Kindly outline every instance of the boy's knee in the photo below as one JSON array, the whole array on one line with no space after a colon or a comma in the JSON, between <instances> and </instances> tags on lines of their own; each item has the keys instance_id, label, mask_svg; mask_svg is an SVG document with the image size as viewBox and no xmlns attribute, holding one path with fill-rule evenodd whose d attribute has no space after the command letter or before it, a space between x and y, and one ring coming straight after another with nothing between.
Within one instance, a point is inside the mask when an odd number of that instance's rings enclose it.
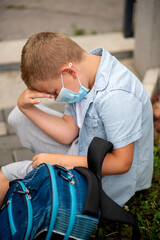
<instances>
[{"instance_id":1,"label":"boy's knee","mask_svg":"<svg viewBox=\"0 0 160 240\"><path fill-rule=\"evenodd\" d=\"M4 174L1 168L0 171L0 182L1 180L6 181L10 181L8 179Z\"/></svg>"},{"instance_id":2,"label":"boy's knee","mask_svg":"<svg viewBox=\"0 0 160 240\"><path fill-rule=\"evenodd\" d=\"M15 107L10 113L8 117L8 121L9 125L13 126L15 121L14 120L15 116L14 111L15 113Z\"/></svg>"},{"instance_id":3,"label":"boy's knee","mask_svg":"<svg viewBox=\"0 0 160 240\"><path fill-rule=\"evenodd\" d=\"M9 181L7 177L6 178L2 171L0 168L0 207L1 207L5 196L9 188Z\"/></svg>"},{"instance_id":4,"label":"boy's knee","mask_svg":"<svg viewBox=\"0 0 160 240\"><path fill-rule=\"evenodd\" d=\"M20 111L18 107L15 107L10 113L8 117L8 121L9 125L10 125L14 128L17 126L15 125L19 125L19 119L20 121L19 114L20 116Z\"/></svg>"}]
</instances>

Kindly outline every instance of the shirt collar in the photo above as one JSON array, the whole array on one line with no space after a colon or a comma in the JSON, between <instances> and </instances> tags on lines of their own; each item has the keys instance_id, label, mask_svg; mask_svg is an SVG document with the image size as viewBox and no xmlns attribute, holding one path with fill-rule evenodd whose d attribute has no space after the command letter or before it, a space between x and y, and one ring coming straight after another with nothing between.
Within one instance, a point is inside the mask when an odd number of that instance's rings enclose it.
<instances>
[{"instance_id":1,"label":"shirt collar","mask_svg":"<svg viewBox=\"0 0 160 240\"><path fill-rule=\"evenodd\" d=\"M113 60L113 59L109 52L107 51L103 48L97 48L93 50L88 53L96 55L101 56L102 56L98 70L96 76L95 82L93 87L89 93L87 94L87 98L82 113L82 123L83 125L84 118L88 108L91 102L93 102L96 91L101 90L102 90L107 87L110 74L112 64Z\"/></svg>"},{"instance_id":2,"label":"shirt collar","mask_svg":"<svg viewBox=\"0 0 160 240\"><path fill-rule=\"evenodd\" d=\"M113 58L111 54L103 48L101 47L100 47L88 52L91 54L99 56L102 56L101 59L100 63L96 76L95 82L93 88L95 90L103 90L108 84L108 82L112 65L113 61Z\"/></svg>"}]
</instances>

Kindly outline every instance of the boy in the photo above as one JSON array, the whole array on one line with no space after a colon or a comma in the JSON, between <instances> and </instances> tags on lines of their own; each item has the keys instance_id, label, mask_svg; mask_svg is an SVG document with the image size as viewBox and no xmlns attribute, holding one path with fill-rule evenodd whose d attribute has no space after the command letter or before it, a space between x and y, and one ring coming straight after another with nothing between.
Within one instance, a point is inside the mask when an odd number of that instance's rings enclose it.
<instances>
[{"instance_id":1,"label":"boy","mask_svg":"<svg viewBox=\"0 0 160 240\"><path fill-rule=\"evenodd\" d=\"M38 33L30 37L23 49L22 53L21 66L22 78L28 88L19 96L18 105L12 112L9 117L9 123L13 126L23 145L36 153L32 161L26 161L15 163L2 167L0 174L1 190L0 194L1 202L8 188L8 182L16 178L23 178L30 171L41 163L58 164L68 168L73 168L76 166L83 166L87 167L87 149L92 139L96 136L107 140L113 143L114 147L113 153L107 154L104 160L102 168L102 185L107 194L115 201L122 206L133 196L136 191L150 187L151 183L153 168L153 125L152 106L146 92L138 79L125 67L115 58L102 48L98 48L88 53L69 38L63 35L56 33ZM40 101L39 98L54 98L58 101L67 102L64 115L59 114L43 106L39 105Z\"/></svg>"}]
</instances>

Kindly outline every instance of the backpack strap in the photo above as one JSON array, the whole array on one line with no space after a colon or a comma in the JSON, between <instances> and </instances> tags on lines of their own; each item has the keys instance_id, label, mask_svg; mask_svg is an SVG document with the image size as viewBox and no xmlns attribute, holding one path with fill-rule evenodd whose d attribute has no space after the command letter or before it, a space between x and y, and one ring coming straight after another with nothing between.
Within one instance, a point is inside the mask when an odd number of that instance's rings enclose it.
<instances>
[{"instance_id":1,"label":"backpack strap","mask_svg":"<svg viewBox=\"0 0 160 240\"><path fill-rule=\"evenodd\" d=\"M69 185L71 200L71 209L69 222L67 230L63 240L68 240L71 233L73 229L75 223L76 215L77 210L76 212L77 207L76 200L75 184L75 183L74 179L70 171L68 169L69 174L70 173L68 177L69 181L68 183Z\"/></svg>"},{"instance_id":2,"label":"backpack strap","mask_svg":"<svg viewBox=\"0 0 160 240\"><path fill-rule=\"evenodd\" d=\"M17 231L14 222L14 220L12 212L12 199L13 195L19 193L19 194L23 194L25 198L27 207L27 211L28 215L27 220L27 225L24 240L28 240L29 238L32 227L33 219L33 212L31 203L31 199L29 194L29 190L26 187L22 181L16 181L12 184L16 183L20 185L21 190L15 190L14 193L9 200L8 209L9 222L11 230L12 235L13 237L15 233L16 234Z\"/></svg>"},{"instance_id":3,"label":"backpack strap","mask_svg":"<svg viewBox=\"0 0 160 240\"><path fill-rule=\"evenodd\" d=\"M92 140L92 141L88 149L88 168L89 168L88 172L91 171L94 173L98 181L98 186L99 190L95 190L100 193L98 194L99 198L97 197L98 200L101 213L100 218L119 222L129 224L133 226L133 232L132 239L137 240L141 239L140 238L140 234L136 218L132 213L125 210L111 199L107 194L103 191L101 183L101 170L103 161L107 153L111 152L113 149L113 144L100 138L96 137ZM91 203L94 198L92 198L94 193L90 192L87 194L91 196L86 199L85 206L85 212L92 212L92 209L89 209L92 207ZM89 179L87 175L89 174L85 174L86 178ZM90 191L90 187L88 190ZM94 211L94 207L93 205L93 209ZM87 168L86 171L87 173Z\"/></svg>"},{"instance_id":4,"label":"backpack strap","mask_svg":"<svg viewBox=\"0 0 160 240\"><path fill-rule=\"evenodd\" d=\"M113 144L111 142L103 140L103 139L96 137L94 137L89 146L88 151L87 158L88 162L88 166L89 170L91 170L96 176L99 181L101 180L101 174L102 164L105 157L107 153L108 153L112 152L113 148Z\"/></svg>"},{"instance_id":5,"label":"backpack strap","mask_svg":"<svg viewBox=\"0 0 160 240\"><path fill-rule=\"evenodd\" d=\"M34 239L38 240L63 239L63 240L72 239L70 235L73 229L75 221L76 215L76 211L77 207L76 204L76 200L75 185L74 187L75 182L73 177L74 177L70 170L66 169L63 167L58 165L54 165L52 166L48 164L44 164L47 168L49 173L51 185L51 208L49 224L47 231L43 231L37 234ZM59 202L58 189L56 173L61 177L66 181L67 181L69 185L69 189L71 197L71 208L70 217L67 230L66 231L65 235L58 233L57 233L53 231L55 226L56 221L58 212ZM63 174L63 171L69 175L67 177L66 174ZM57 173L56 172L58 169Z\"/></svg>"},{"instance_id":6,"label":"backpack strap","mask_svg":"<svg viewBox=\"0 0 160 240\"><path fill-rule=\"evenodd\" d=\"M127 211L115 202L101 189L100 202L101 216L99 217L103 219L115 221L133 226L133 232L132 239L135 240L139 240L140 238L140 234L138 225L136 217L131 212Z\"/></svg>"},{"instance_id":7,"label":"backpack strap","mask_svg":"<svg viewBox=\"0 0 160 240\"><path fill-rule=\"evenodd\" d=\"M90 145L89 145L87 157L88 163L88 168L82 167L75 167L74 169L83 175L84 175L87 180L88 184L88 190L86 199L83 210L83 214L89 215L98 218L99 216L100 201L101 189L101 171L102 165L104 158L108 152L111 152L113 148L113 144L102 139L97 137L95 137L92 141Z\"/></svg>"},{"instance_id":8,"label":"backpack strap","mask_svg":"<svg viewBox=\"0 0 160 240\"><path fill-rule=\"evenodd\" d=\"M50 239L52 235L52 231L54 228L55 222L57 217L58 209L59 200L58 195L58 191L54 168L50 165L49 164L45 164L45 165L47 168L49 173L51 184L51 209L49 225L47 234L45 240L49 240Z\"/></svg>"},{"instance_id":9,"label":"backpack strap","mask_svg":"<svg viewBox=\"0 0 160 240\"><path fill-rule=\"evenodd\" d=\"M75 167L74 169L84 176L87 180L88 185L88 189L86 198L85 203L83 209L83 214L95 217L96 218L100 217L99 216L99 212L100 200L98 196L100 196L100 190L99 183L94 173L88 169L84 167Z\"/></svg>"}]
</instances>

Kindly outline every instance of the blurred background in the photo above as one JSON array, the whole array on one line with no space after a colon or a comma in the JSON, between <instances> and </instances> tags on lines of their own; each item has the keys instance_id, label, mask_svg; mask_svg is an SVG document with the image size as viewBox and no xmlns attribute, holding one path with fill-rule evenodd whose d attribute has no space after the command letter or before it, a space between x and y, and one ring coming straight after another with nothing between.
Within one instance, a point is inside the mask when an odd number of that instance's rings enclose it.
<instances>
[{"instance_id":1,"label":"blurred background","mask_svg":"<svg viewBox=\"0 0 160 240\"><path fill-rule=\"evenodd\" d=\"M154 172L152 188L130 201L133 212L137 212L137 218L141 227L142 239L160 239L160 212L159 208L160 204L159 186L160 182L160 0L0 0L0 166L17 161L31 159L35 154L22 146L13 129L8 124L7 119L10 112L16 105L18 97L26 87L21 79L20 67L21 51L28 38L33 34L44 31L53 31L62 33L69 36L87 51L97 47L104 47L122 63L132 71L142 82L152 101L154 116L155 136L154 160ZM120 227L112 226L108 229L106 223L100 225L93 239L105 239L108 235L110 239L129 239L128 228L124 231L124 238L123 238ZM53 100L48 101L43 102L56 110L64 112L64 103L54 103Z\"/></svg>"},{"instance_id":2,"label":"blurred background","mask_svg":"<svg viewBox=\"0 0 160 240\"><path fill-rule=\"evenodd\" d=\"M89 34L104 33L112 31L121 31L122 29L123 14L124 4L124 0L79 0L26 0L0 0L0 39L4 40L27 39L31 35L38 32L45 31L57 31L68 35L81 34Z\"/></svg>"}]
</instances>

